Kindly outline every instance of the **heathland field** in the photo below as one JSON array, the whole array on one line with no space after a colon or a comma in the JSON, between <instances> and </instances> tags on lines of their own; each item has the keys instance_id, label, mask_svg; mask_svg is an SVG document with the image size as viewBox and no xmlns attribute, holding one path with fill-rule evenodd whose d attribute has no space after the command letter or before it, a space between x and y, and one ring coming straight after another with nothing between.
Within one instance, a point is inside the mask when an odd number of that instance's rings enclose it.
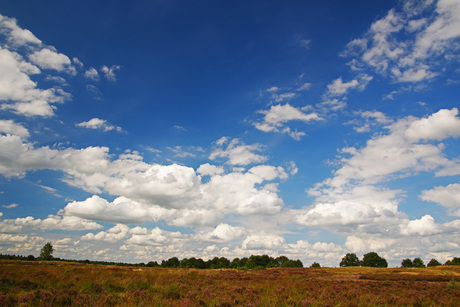
<instances>
[{"instance_id":1,"label":"heathland field","mask_svg":"<svg viewBox=\"0 0 460 307\"><path fill-rule=\"evenodd\" d=\"M460 266L442 266L430 268L370 268L358 267L336 268L280 268L260 270L228 270L132 267L125 267L57 262L0 261L0 306L188 306L392 306L396 305L409 306L460 306Z\"/></svg>"}]
</instances>

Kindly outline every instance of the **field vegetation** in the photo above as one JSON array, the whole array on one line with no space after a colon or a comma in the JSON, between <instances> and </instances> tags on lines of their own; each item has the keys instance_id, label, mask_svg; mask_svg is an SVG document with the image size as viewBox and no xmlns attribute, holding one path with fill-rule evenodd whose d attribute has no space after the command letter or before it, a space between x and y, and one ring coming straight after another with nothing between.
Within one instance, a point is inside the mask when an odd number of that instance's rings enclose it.
<instances>
[{"instance_id":1,"label":"field vegetation","mask_svg":"<svg viewBox=\"0 0 460 307\"><path fill-rule=\"evenodd\" d=\"M97 306L374 306L460 306L460 266L453 265L422 268L377 268L352 266L337 268L271 268L255 270L227 269L206 270L190 268L176 268L102 265L54 261L0 260L0 306L80 306L84 305Z\"/></svg>"}]
</instances>

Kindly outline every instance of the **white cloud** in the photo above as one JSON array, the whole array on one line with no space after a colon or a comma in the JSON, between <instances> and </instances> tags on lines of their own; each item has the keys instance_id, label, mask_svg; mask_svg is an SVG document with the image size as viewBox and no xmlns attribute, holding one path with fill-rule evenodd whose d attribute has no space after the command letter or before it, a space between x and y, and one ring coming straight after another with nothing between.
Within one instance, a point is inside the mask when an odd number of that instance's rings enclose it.
<instances>
[{"instance_id":1,"label":"white cloud","mask_svg":"<svg viewBox=\"0 0 460 307\"><path fill-rule=\"evenodd\" d=\"M128 234L129 228L128 226L121 224L117 224L117 225L111 228L106 231L102 231L96 234L91 233L85 234L87 235L82 236L81 240L88 241L101 241L110 242L115 243L113 242L118 242L126 238Z\"/></svg>"},{"instance_id":2,"label":"white cloud","mask_svg":"<svg viewBox=\"0 0 460 307\"><path fill-rule=\"evenodd\" d=\"M75 76L76 72L75 67L71 65L71 60L65 55L61 53L56 52L47 48L44 48L29 55L30 61L35 64L44 69L50 69L55 70L59 72L66 72Z\"/></svg>"},{"instance_id":3,"label":"white cloud","mask_svg":"<svg viewBox=\"0 0 460 307\"><path fill-rule=\"evenodd\" d=\"M23 59L18 55L0 47L0 84L3 84L0 88L0 101L8 102L1 105L1 109L10 109L17 113L28 116L50 116L54 115L54 107L51 103L58 103L63 102L69 98L69 94L59 89L51 89L43 90L37 88L37 84L30 79L28 74L33 73L37 73L36 67L30 65L26 65Z\"/></svg>"},{"instance_id":4,"label":"white cloud","mask_svg":"<svg viewBox=\"0 0 460 307\"><path fill-rule=\"evenodd\" d=\"M278 235L268 234L251 234L243 241L241 246L245 250L278 250L282 249L286 247L286 243L284 238Z\"/></svg>"},{"instance_id":5,"label":"white cloud","mask_svg":"<svg viewBox=\"0 0 460 307\"><path fill-rule=\"evenodd\" d=\"M197 170L197 174L198 173L203 176L209 176L220 175L224 173L225 171L223 167L217 166L212 165L208 163L201 165L200 166Z\"/></svg>"},{"instance_id":6,"label":"white cloud","mask_svg":"<svg viewBox=\"0 0 460 307\"><path fill-rule=\"evenodd\" d=\"M456 107L450 110L442 109L426 118L419 119L411 123L405 133L407 137L414 141L425 140L442 140L449 137L460 137L460 119L458 116L459 111Z\"/></svg>"},{"instance_id":7,"label":"white cloud","mask_svg":"<svg viewBox=\"0 0 460 307\"><path fill-rule=\"evenodd\" d=\"M242 237L246 232L243 228L221 223L215 227L212 231L206 232L200 232L194 235L193 239L204 242L226 243Z\"/></svg>"},{"instance_id":8,"label":"white cloud","mask_svg":"<svg viewBox=\"0 0 460 307\"><path fill-rule=\"evenodd\" d=\"M328 91L327 95L330 96L341 96L347 94L350 89L357 89L361 91L365 89L370 81L374 78L370 76L365 74L363 74L358 76L358 79L354 79L348 82L344 83L341 77L340 77L332 82L334 83L328 85Z\"/></svg>"},{"instance_id":9,"label":"white cloud","mask_svg":"<svg viewBox=\"0 0 460 307\"><path fill-rule=\"evenodd\" d=\"M435 223L434 218L430 215L426 215L421 218L417 220L408 221L407 225L402 226L401 233L405 235L417 235L424 236L438 234L442 232L441 226Z\"/></svg>"},{"instance_id":10,"label":"white cloud","mask_svg":"<svg viewBox=\"0 0 460 307\"><path fill-rule=\"evenodd\" d=\"M97 118L92 118L90 120L76 124L76 126L81 127L87 128L89 129L102 130L105 132L115 130L118 132L122 132L123 131L121 127L116 126L112 125L105 120Z\"/></svg>"},{"instance_id":11,"label":"white cloud","mask_svg":"<svg viewBox=\"0 0 460 307\"><path fill-rule=\"evenodd\" d=\"M122 67L118 65L112 65L111 67L105 66L104 65L101 69L102 74L103 73L105 78L110 81L116 81L116 76L115 71L119 70Z\"/></svg>"},{"instance_id":12,"label":"white cloud","mask_svg":"<svg viewBox=\"0 0 460 307\"><path fill-rule=\"evenodd\" d=\"M350 64L354 70L361 70L366 66L373 68L374 70L399 82L420 82L432 79L442 73L443 69L458 50L457 40L460 36L460 5L457 1L441 0L432 5L422 1L413 1L405 2L403 9L399 11L394 9L390 10L386 16L374 22L363 38L355 39L349 43L343 55L349 55L354 57Z\"/></svg>"},{"instance_id":13,"label":"white cloud","mask_svg":"<svg viewBox=\"0 0 460 307\"><path fill-rule=\"evenodd\" d=\"M246 165L254 163L261 163L267 160L267 157L253 153L256 151L262 151L262 145L258 144L247 145L243 143L240 139L232 139L229 143L227 138L223 138L219 139L216 143L220 148L217 148L210 154L209 159L214 160L218 158L228 158L227 164L234 165ZM224 150L223 146L228 143L227 147Z\"/></svg>"},{"instance_id":14,"label":"white cloud","mask_svg":"<svg viewBox=\"0 0 460 307\"><path fill-rule=\"evenodd\" d=\"M82 230L87 230L100 229L104 227L92 221L86 220L78 217L72 216L68 216L50 215L44 219L36 219L30 216L24 218L8 219L1 222L0 228L4 231L20 231L24 227L32 227L33 229L50 230L69 230L73 231Z\"/></svg>"},{"instance_id":15,"label":"white cloud","mask_svg":"<svg viewBox=\"0 0 460 307\"><path fill-rule=\"evenodd\" d=\"M0 33L7 33L8 41L14 47L23 46L28 44L37 45L41 45L42 42L31 32L27 29L23 29L17 25L16 19L7 17L0 14Z\"/></svg>"},{"instance_id":16,"label":"white cloud","mask_svg":"<svg viewBox=\"0 0 460 307\"><path fill-rule=\"evenodd\" d=\"M48 169L62 170L71 175L86 175L99 171L109 163L107 155L108 149L100 147L89 147L84 149L78 150L70 148L62 150L52 149L45 147L36 148L30 143L23 143L23 141L19 136L11 135L0 135L0 173L7 177L23 176L27 170Z\"/></svg>"},{"instance_id":17,"label":"white cloud","mask_svg":"<svg viewBox=\"0 0 460 307\"><path fill-rule=\"evenodd\" d=\"M288 133L293 139L299 140L301 136L306 135L303 132L291 131L290 127L285 127L285 124L291 121L299 121L307 123L314 121L323 120L315 113L305 113L299 109L292 106L288 104L282 105L274 105L268 110L262 110L257 112L264 114L263 121L254 123L254 126L259 130L266 132L277 132Z\"/></svg>"},{"instance_id":18,"label":"white cloud","mask_svg":"<svg viewBox=\"0 0 460 307\"><path fill-rule=\"evenodd\" d=\"M399 237L403 235L412 236L424 236L445 233L449 229L434 223L432 216L425 216L419 220L408 221L398 207L404 191L387 189L384 185L386 182L403 177L416 175L420 172L431 172L438 176L452 175L454 169L460 169L457 161L446 158L443 153L444 146L428 143L419 143L420 139L441 140L457 132L453 119L457 113L441 111L425 119L410 117L391 122L382 114L374 112L363 112L361 116L375 119L381 123L390 123L385 129L389 129L389 134L377 134L370 139L363 148L344 148L341 153L345 155L340 161L341 166L334 172L334 176L325 180L307 191L311 196L316 197L315 204L288 212L296 223L311 227L323 228L355 235L362 233ZM456 186L449 186L448 188L440 187L422 193L422 199L443 203L452 212L457 209L455 200L450 197L455 194ZM445 116L451 120L445 120L447 128L437 129L437 125ZM352 243L355 249L363 245Z\"/></svg>"},{"instance_id":19,"label":"white cloud","mask_svg":"<svg viewBox=\"0 0 460 307\"><path fill-rule=\"evenodd\" d=\"M430 201L438 204L446 208L448 214L455 216L460 216L460 183L453 183L455 184L450 184L446 186L439 186L434 188L430 190L424 190L420 196L421 199L425 201Z\"/></svg>"},{"instance_id":20,"label":"white cloud","mask_svg":"<svg viewBox=\"0 0 460 307\"><path fill-rule=\"evenodd\" d=\"M84 76L89 79L93 80L94 81L99 81L100 77L98 72L95 68L91 67L86 71L85 72Z\"/></svg>"},{"instance_id":21,"label":"white cloud","mask_svg":"<svg viewBox=\"0 0 460 307\"><path fill-rule=\"evenodd\" d=\"M353 252L362 252L377 251L386 250L393 245L397 240L389 238L384 238L377 236L348 236L345 243L345 247L349 250Z\"/></svg>"},{"instance_id":22,"label":"white cloud","mask_svg":"<svg viewBox=\"0 0 460 307\"><path fill-rule=\"evenodd\" d=\"M30 136L29 132L25 127L20 124L15 123L13 120L0 120L0 132L2 133L16 135L26 139Z\"/></svg>"}]
</instances>

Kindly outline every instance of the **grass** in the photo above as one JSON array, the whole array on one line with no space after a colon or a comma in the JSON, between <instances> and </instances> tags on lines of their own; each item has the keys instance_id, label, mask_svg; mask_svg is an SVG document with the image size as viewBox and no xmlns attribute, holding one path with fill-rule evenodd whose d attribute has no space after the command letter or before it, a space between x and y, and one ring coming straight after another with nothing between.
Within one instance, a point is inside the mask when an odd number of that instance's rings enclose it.
<instances>
[{"instance_id":1,"label":"grass","mask_svg":"<svg viewBox=\"0 0 460 307\"><path fill-rule=\"evenodd\" d=\"M91 265L55 262L0 261L0 306L80 306L84 305L97 306L392 306L396 305L409 306L460 306L460 266L446 266L418 269L382 269L355 267L341 268L282 268L262 270L205 270L191 269L139 268Z\"/></svg>"}]
</instances>

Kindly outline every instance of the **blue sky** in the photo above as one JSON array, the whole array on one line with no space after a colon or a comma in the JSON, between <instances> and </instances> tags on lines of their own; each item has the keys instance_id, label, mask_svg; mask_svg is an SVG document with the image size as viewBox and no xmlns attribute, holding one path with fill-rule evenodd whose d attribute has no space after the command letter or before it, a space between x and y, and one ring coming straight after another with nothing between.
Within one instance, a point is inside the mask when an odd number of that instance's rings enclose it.
<instances>
[{"instance_id":1,"label":"blue sky","mask_svg":"<svg viewBox=\"0 0 460 307\"><path fill-rule=\"evenodd\" d=\"M395 266L404 258L437 259L442 262L460 254L460 145L459 88L460 2L452 0L428 1L130 1L95 2L91 1L4 1L0 2L0 253L35 255L48 240L54 243L56 257L133 262L159 261L171 257L242 257L254 254L284 255L305 262L336 267L345 253L377 252Z\"/></svg>"}]
</instances>

